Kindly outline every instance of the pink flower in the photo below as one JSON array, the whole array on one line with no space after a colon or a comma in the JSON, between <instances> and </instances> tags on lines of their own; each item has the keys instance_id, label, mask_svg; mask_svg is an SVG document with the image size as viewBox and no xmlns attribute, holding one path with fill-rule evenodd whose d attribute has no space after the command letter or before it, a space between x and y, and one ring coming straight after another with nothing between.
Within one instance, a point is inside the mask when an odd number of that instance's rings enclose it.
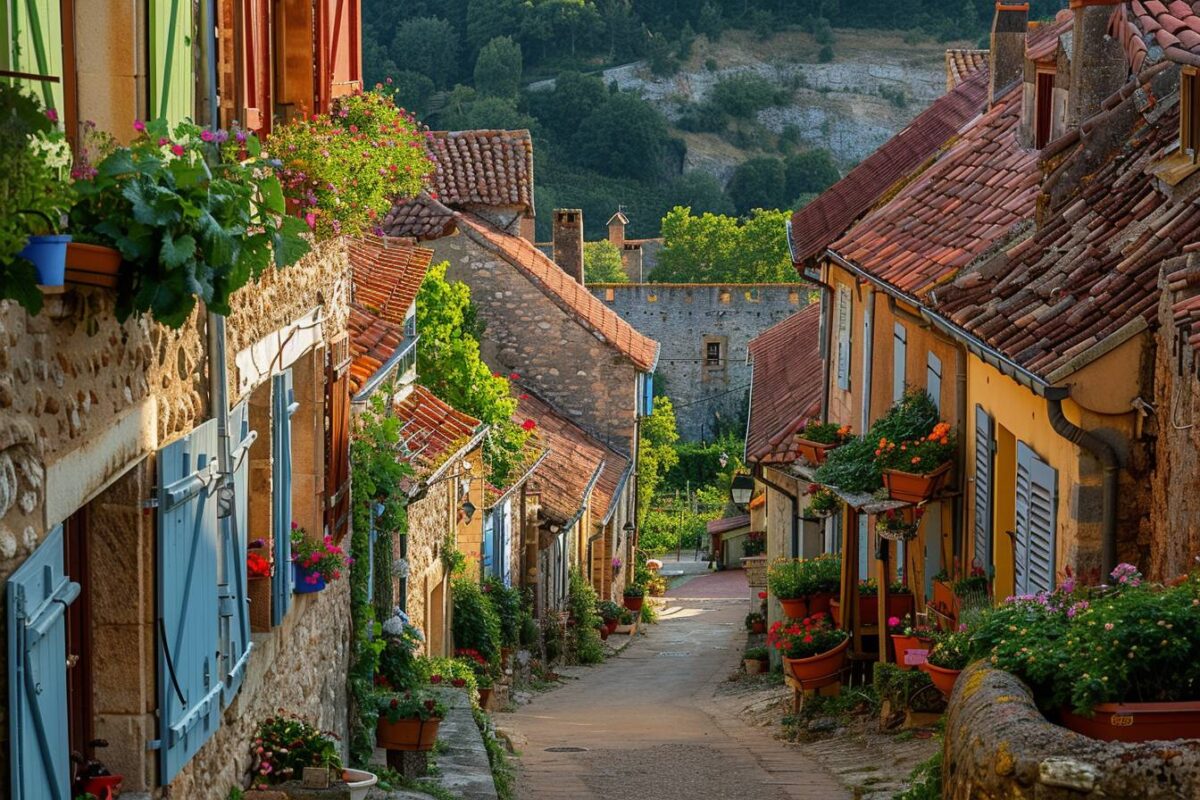
<instances>
[{"instance_id":1,"label":"pink flower","mask_svg":"<svg viewBox=\"0 0 1200 800\"><path fill-rule=\"evenodd\" d=\"M175 156L179 157L183 156L185 152L185 148L180 144L176 144L171 147L171 151Z\"/></svg>"},{"instance_id":2,"label":"pink flower","mask_svg":"<svg viewBox=\"0 0 1200 800\"><path fill-rule=\"evenodd\" d=\"M136 131L140 132L144 132L146 128L145 124L142 120L135 119L133 126Z\"/></svg>"},{"instance_id":3,"label":"pink flower","mask_svg":"<svg viewBox=\"0 0 1200 800\"><path fill-rule=\"evenodd\" d=\"M200 136L203 141L208 142L212 142L216 140L216 135L210 130L205 129L201 132Z\"/></svg>"},{"instance_id":4,"label":"pink flower","mask_svg":"<svg viewBox=\"0 0 1200 800\"><path fill-rule=\"evenodd\" d=\"M56 109L52 108L47 108L45 111L46 116L52 123L56 123L60 120Z\"/></svg>"},{"instance_id":5,"label":"pink flower","mask_svg":"<svg viewBox=\"0 0 1200 800\"><path fill-rule=\"evenodd\" d=\"M508 376L510 380L515 381L519 380L520 379L520 375L516 372L512 372Z\"/></svg>"},{"instance_id":6,"label":"pink flower","mask_svg":"<svg viewBox=\"0 0 1200 800\"><path fill-rule=\"evenodd\" d=\"M316 220L316 214L310 212L305 215L305 221L309 228L315 230Z\"/></svg>"},{"instance_id":7,"label":"pink flower","mask_svg":"<svg viewBox=\"0 0 1200 800\"><path fill-rule=\"evenodd\" d=\"M900 618L896 617L897 616L893 616L888 618L888 625L892 627L898 626L901 622Z\"/></svg>"}]
</instances>

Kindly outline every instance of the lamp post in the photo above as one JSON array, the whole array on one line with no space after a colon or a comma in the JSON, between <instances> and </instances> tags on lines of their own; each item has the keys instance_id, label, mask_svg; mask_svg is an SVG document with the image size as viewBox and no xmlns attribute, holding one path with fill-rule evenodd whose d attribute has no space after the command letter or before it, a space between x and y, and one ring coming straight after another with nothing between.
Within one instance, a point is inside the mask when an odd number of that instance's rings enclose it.
<instances>
[{"instance_id":1,"label":"lamp post","mask_svg":"<svg viewBox=\"0 0 1200 800\"><path fill-rule=\"evenodd\" d=\"M755 487L755 482L753 476L743 473L734 476L731 482L731 488L730 492L733 503L738 506L744 506L750 503Z\"/></svg>"}]
</instances>

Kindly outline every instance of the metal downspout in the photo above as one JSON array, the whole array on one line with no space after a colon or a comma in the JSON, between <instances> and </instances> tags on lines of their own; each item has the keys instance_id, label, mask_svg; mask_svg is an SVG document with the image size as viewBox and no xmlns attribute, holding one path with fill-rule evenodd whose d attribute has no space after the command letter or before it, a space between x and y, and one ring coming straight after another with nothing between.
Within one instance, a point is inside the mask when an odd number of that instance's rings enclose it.
<instances>
[{"instance_id":1,"label":"metal downspout","mask_svg":"<svg viewBox=\"0 0 1200 800\"><path fill-rule=\"evenodd\" d=\"M1103 464L1101 551L1103 576L1109 576L1116 567L1116 516L1120 462L1112 446L1091 432L1077 426L1065 417L1061 401L1068 396L1068 391L1060 388L1047 389L1047 404L1050 422L1054 430L1069 441L1093 454Z\"/></svg>"}]
</instances>

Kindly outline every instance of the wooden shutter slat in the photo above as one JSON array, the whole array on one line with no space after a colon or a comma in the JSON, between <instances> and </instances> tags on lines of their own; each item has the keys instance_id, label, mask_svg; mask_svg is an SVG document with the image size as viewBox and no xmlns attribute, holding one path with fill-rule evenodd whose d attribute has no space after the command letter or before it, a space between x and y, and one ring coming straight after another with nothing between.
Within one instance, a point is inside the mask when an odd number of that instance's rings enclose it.
<instances>
[{"instance_id":1,"label":"wooden shutter slat","mask_svg":"<svg viewBox=\"0 0 1200 800\"><path fill-rule=\"evenodd\" d=\"M942 402L941 404L942 363L939 358L931 352L927 354L926 389L931 398L940 414Z\"/></svg>"},{"instance_id":2,"label":"wooden shutter slat","mask_svg":"<svg viewBox=\"0 0 1200 800\"><path fill-rule=\"evenodd\" d=\"M906 382L906 375L907 353L906 347L907 341L907 331L902 324L896 323L894 327L893 352L893 399L895 403L903 398Z\"/></svg>"},{"instance_id":3,"label":"wooden shutter slat","mask_svg":"<svg viewBox=\"0 0 1200 800\"><path fill-rule=\"evenodd\" d=\"M838 336L837 377L838 388L847 392L850 388L851 307L850 289L841 285L837 291L837 304L836 319Z\"/></svg>"},{"instance_id":4,"label":"wooden shutter slat","mask_svg":"<svg viewBox=\"0 0 1200 800\"><path fill-rule=\"evenodd\" d=\"M974 534L973 559L981 567L990 572L993 561L992 555L993 509L992 493L993 477L993 419L982 407L977 405L975 424L975 476L974 487L975 497L973 530Z\"/></svg>"},{"instance_id":5,"label":"wooden shutter slat","mask_svg":"<svg viewBox=\"0 0 1200 800\"><path fill-rule=\"evenodd\" d=\"M193 116L195 101L192 55L192 46L194 42L194 23L191 3L186 0L157 0L150 4L150 69L149 80L151 116L164 118L173 125Z\"/></svg>"},{"instance_id":6,"label":"wooden shutter slat","mask_svg":"<svg viewBox=\"0 0 1200 800\"><path fill-rule=\"evenodd\" d=\"M223 706L229 706L240 688L253 646L250 633L247 563L248 541L248 486L249 464L248 451L253 441L247 404L243 402L230 412L229 428L233 449L233 512L222 521L226 582L221 588L225 688Z\"/></svg>"},{"instance_id":7,"label":"wooden shutter slat","mask_svg":"<svg viewBox=\"0 0 1200 800\"><path fill-rule=\"evenodd\" d=\"M1031 470L1030 491L1030 533L1029 562L1030 588L1034 591L1052 591L1055 586L1056 496L1057 472L1041 459L1035 458Z\"/></svg>"},{"instance_id":8,"label":"wooden shutter slat","mask_svg":"<svg viewBox=\"0 0 1200 800\"><path fill-rule=\"evenodd\" d=\"M351 509L350 486L350 382L350 375L346 363L331 363L327 371L326 394L327 455L325 484L326 490L326 529L335 541L340 541L349 530ZM334 352L331 360L338 355Z\"/></svg>"},{"instance_id":9,"label":"wooden shutter slat","mask_svg":"<svg viewBox=\"0 0 1200 800\"><path fill-rule=\"evenodd\" d=\"M275 566L272 609L273 625L279 625L290 609L292 598L291 527L292 519L292 461L291 418L295 408L292 369L273 377L272 398L272 455L273 461L272 480L273 526Z\"/></svg>"}]
</instances>

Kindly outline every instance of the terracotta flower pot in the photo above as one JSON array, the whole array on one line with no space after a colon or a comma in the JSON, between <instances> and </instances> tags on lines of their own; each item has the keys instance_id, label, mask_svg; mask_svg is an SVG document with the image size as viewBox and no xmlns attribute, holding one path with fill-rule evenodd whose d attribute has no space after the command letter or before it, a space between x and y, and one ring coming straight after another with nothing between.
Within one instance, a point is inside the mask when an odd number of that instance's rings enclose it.
<instances>
[{"instance_id":1,"label":"terracotta flower pot","mask_svg":"<svg viewBox=\"0 0 1200 800\"><path fill-rule=\"evenodd\" d=\"M118 284L118 275L122 260L120 252L112 248L79 242L71 242L67 245L66 262L66 281L70 283L111 288L116 288Z\"/></svg>"},{"instance_id":2,"label":"terracotta flower pot","mask_svg":"<svg viewBox=\"0 0 1200 800\"><path fill-rule=\"evenodd\" d=\"M820 592L812 595L808 598L808 614L826 613L830 612L831 607L831 603L834 597L834 593L824 592Z\"/></svg>"},{"instance_id":3,"label":"terracotta flower pot","mask_svg":"<svg viewBox=\"0 0 1200 800\"><path fill-rule=\"evenodd\" d=\"M914 598L910 591L902 594L889 594L888 601L888 616L902 617L913 612ZM877 625L879 621L878 608L878 598L876 594L866 595L860 594L859 605L862 625ZM830 611L836 625L840 619L840 603L836 598L830 601Z\"/></svg>"},{"instance_id":4,"label":"terracotta flower pot","mask_svg":"<svg viewBox=\"0 0 1200 800\"><path fill-rule=\"evenodd\" d=\"M610 635L607 624L602 624L598 629L599 634L602 641L606 641Z\"/></svg>"},{"instance_id":5,"label":"terracotta flower pot","mask_svg":"<svg viewBox=\"0 0 1200 800\"><path fill-rule=\"evenodd\" d=\"M744 659L743 661L745 670L748 675L752 675L759 674L765 671L765 664L761 660L755 659Z\"/></svg>"},{"instance_id":6,"label":"terracotta flower pot","mask_svg":"<svg viewBox=\"0 0 1200 800\"><path fill-rule=\"evenodd\" d=\"M251 631L256 632L270 632L272 625L272 594L271 577L249 577L248 582L248 593Z\"/></svg>"},{"instance_id":7,"label":"terracotta flower pot","mask_svg":"<svg viewBox=\"0 0 1200 800\"><path fill-rule=\"evenodd\" d=\"M418 718L402 719L392 723L382 716L377 723L377 745L383 749L397 751L431 751L437 739L438 728L442 720L438 718L423 720Z\"/></svg>"},{"instance_id":8,"label":"terracotta flower pot","mask_svg":"<svg viewBox=\"0 0 1200 800\"><path fill-rule=\"evenodd\" d=\"M953 590L951 583L947 581L933 580L933 605L937 611L947 616L956 616L958 607L958 599Z\"/></svg>"},{"instance_id":9,"label":"terracotta flower pot","mask_svg":"<svg viewBox=\"0 0 1200 800\"><path fill-rule=\"evenodd\" d=\"M791 618L798 619L808 616L808 603L806 598L780 598L779 601L785 615Z\"/></svg>"},{"instance_id":10,"label":"terracotta flower pot","mask_svg":"<svg viewBox=\"0 0 1200 800\"><path fill-rule=\"evenodd\" d=\"M623 602L624 606L631 611L636 612L640 612L645 601L644 596L623 596Z\"/></svg>"},{"instance_id":11,"label":"terracotta flower pot","mask_svg":"<svg viewBox=\"0 0 1200 800\"><path fill-rule=\"evenodd\" d=\"M784 670L800 683L805 690L838 683L841 679L841 673L846 661L846 652L851 640L847 638L834 648L826 652L807 658L795 659L783 657Z\"/></svg>"},{"instance_id":12,"label":"terracotta flower pot","mask_svg":"<svg viewBox=\"0 0 1200 800\"><path fill-rule=\"evenodd\" d=\"M1076 732L1092 738L1107 741L1134 742L1200 738L1200 701L1180 702L1112 703L1097 704L1094 708L1094 715L1089 718L1064 708L1061 712L1061 721L1064 726Z\"/></svg>"},{"instance_id":13,"label":"terracotta flower pot","mask_svg":"<svg viewBox=\"0 0 1200 800\"><path fill-rule=\"evenodd\" d=\"M895 664L903 670L910 670L924 662L932 643L930 639L917 636L909 636L894 633L891 637L895 653Z\"/></svg>"},{"instance_id":14,"label":"terracotta flower pot","mask_svg":"<svg viewBox=\"0 0 1200 800\"><path fill-rule=\"evenodd\" d=\"M883 482L892 500L914 503L927 501L943 488L949 476L952 462L947 462L931 472L926 474L912 473L894 469L883 469Z\"/></svg>"},{"instance_id":15,"label":"terracotta flower pot","mask_svg":"<svg viewBox=\"0 0 1200 800\"><path fill-rule=\"evenodd\" d=\"M751 626L751 632L754 634L761 634L765 633L766 628L764 622L759 621L757 622L753 622Z\"/></svg>"},{"instance_id":16,"label":"terracotta flower pot","mask_svg":"<svg viewBox=\"0 0 1200 800\"><path fill-rule=\"evenodd\" d=\"M486 710L489 708L493 692L493 687L482 687L478 689L479 695L479 705L481 709Z\"/></svg>"},{"instance_id":17,"label":"terracotta flower pot","mask_svg":"<svg viewBox=\"0 0 1200 800\"><path fill-rule=\"evenodd\" d=\"M798 454L812 465L817 466L823 464L827 457L828 452L836 447L836 445L816 442L797 436L795 440L797 447Z\"/></svg>"},{"instance_id":18,"label":"terracotta flower pot","mask_svg":"<svg viewBox=\"0 0 1200 800\"><path fill-rule=\"evenodd\" d=\"M616 632L619 625L619 620L615 619L605 620L605 626L610 636L611 635Z\"/></svg>"},{"instance_id":19,"label":"terracotta flower pot","mask_svg":"<svg viewBox=\"0 0 1200 800\"><path fill-rule=\"evenodd\" d=\"M941 668L927 662L920 665L920 669L928 673L933 683L947 700L949 700L959 675L962 670L956 670Z\"/></svg>"}]
</instances>

